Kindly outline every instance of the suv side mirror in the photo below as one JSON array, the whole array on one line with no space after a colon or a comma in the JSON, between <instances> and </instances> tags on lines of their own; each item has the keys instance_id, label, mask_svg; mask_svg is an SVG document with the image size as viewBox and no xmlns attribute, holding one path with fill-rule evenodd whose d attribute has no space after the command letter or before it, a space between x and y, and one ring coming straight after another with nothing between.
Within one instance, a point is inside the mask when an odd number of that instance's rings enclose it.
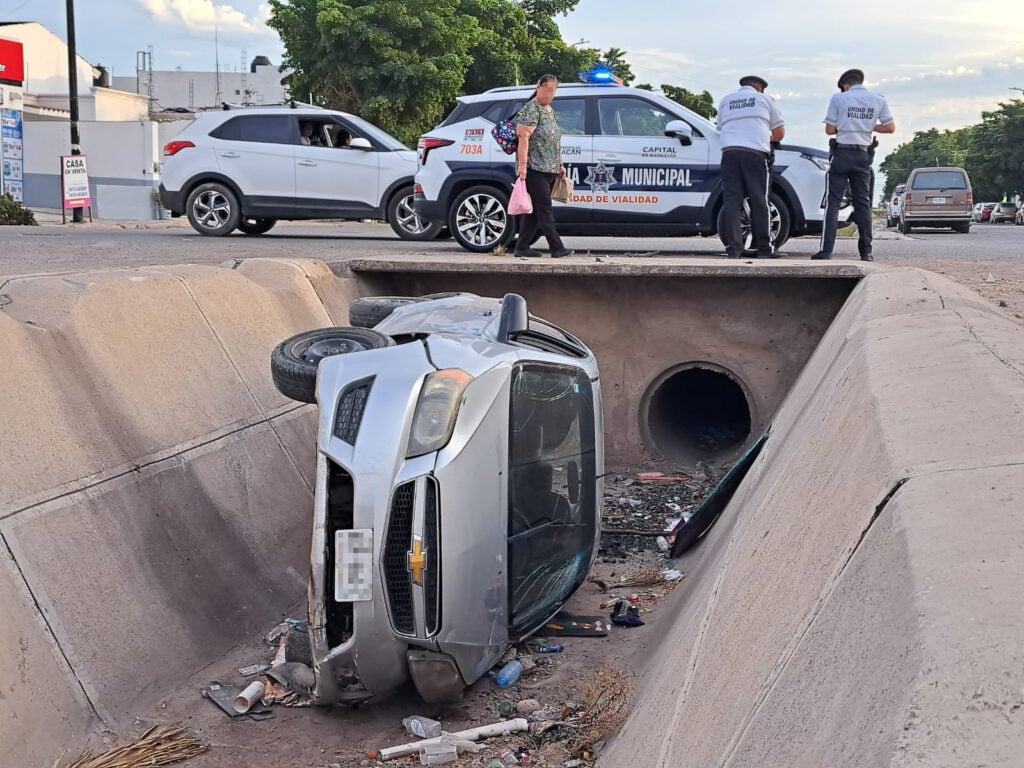
<instances>
[{"instance_id":1,"label":"suv side mirror","mask_svg":"<svg viewBox=\"0 0 1024 768\"><path fill-rule=\"evenodd\" d=\"M682 120L672 120L665 125L664 132L665 136L678 138L682 146L691 146L693 139L693 131L690 125Z\"/></svg>"},{"instance_id":2,"label":"suv side mirror","mask_svg":"<svg viewBox=\"0 0 1024 768\"><path fill-rule=\"evenodd\" d=\"M353 138L350 143L349 147L353 149L372 150L373 148L368 139L363 138Z\"/></svg>"}]
</instances>

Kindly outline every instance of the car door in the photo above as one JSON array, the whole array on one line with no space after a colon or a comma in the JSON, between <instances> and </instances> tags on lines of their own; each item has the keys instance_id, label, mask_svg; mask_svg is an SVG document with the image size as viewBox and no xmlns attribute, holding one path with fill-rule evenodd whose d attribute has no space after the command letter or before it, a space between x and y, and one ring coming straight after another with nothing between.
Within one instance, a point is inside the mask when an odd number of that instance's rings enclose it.
<instances>
[{"instance_id":1,"label":"car door","mask_svg":"<svg viewBox=\"0 0 1024 768\"><path fill-rule=\"evenodd\" d=\"M290 115L240 115L225 122L211 133L214 143L214 151L220 172L236 185L244 197L242 208L251 215L261 212L280 218L279 213L267 213L271 211L289 210L293 205L295 193L295 138L297 127Z\"/></svg>"},{"instance_id":2,"label":"car door","mask_svg":"<svg viewBox=\"0 0 1024 768\"><path fill-rule=\"evenodd\" d=\"M299 144L295 149L296 205L310 215L346 218L371 218L380 216L380 151L355 129L340 118L313 119L321 144L310 146Z\"/></svg>"},{"instance_id":3,"label":"car door","mask_svg":"<svg viewBox=\"0 0 1024 768\"><path fill-rule=\"evenodd\" d=\"M586 133L586 99L582 97L556 97L552 103L562 135L561 146L563 162L566 167L567 177L572 180L574 187L578 187L587 175L589 166L593 165L593 136ZM594 204L592 196L581 190L574 189L574 194L569 203L554 202L554 211L557 222L591 222Z\"/></svg>"},{"instance_id":4,"label":"car door","mask_svg":"<svg viewBox=\"0 0 1024 768\"><path fill-rule=\"evenodd\" d=\"M597 98L597 132L593 141L594 161L582 183L594 196L594 220L620 223L689 222L697 220L708 197L706 178L708 171L709 143L695 126L691 145L683 145L678 137L663 135L668 122L683 119L667 111L661 106L636 95L608 95Z\"/></svg>"}]
</instances>

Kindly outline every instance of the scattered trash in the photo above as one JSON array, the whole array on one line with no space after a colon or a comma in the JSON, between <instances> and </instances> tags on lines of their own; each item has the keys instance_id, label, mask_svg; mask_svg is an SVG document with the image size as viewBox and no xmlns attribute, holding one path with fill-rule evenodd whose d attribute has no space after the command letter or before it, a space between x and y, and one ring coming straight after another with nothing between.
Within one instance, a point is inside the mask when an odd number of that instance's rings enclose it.
<instances>
[{"instance_id":1,"label":"scattered trash","mask_svg":"<svg viewBox=\"0 0 1024 768\"><path fill-rule=\"evenodd\" d=\"M636 605L630 604L628 601L619 599L616 603L610 616L612 623L618 626L629 627L631 628L645 625L639 614L639 610Z\"/></svg>"},{"instance_id":2,"label":"scattered trash","mask_svg":"<svg viewBox=\"0 0 1024 768\"><path fill-rule=\"evenodd\" d=\"M516 710L516 705L512 702L505 701L507 702L499 702L498 711L499 716L506 719L512 716Z\"/></svg>"},{"instance_id":3,"label":"scattered trash","mask_svg":"<svg viewBox=\"0 0 1024 768\"><path fill-rule=\"evenodd\" d=\"M207 751L208 747L197 740L189 729L179 725L154 727L144 733L130 745L112 748L100 754L84 753L62 768L136 768L143 768L147 766L164 766L190 759Z\"/></svg>"},{"instance_id":4,"label":"scattered trash","mask_svg":"<svg viewBox=\"0 0 1024 768\"><path fill-rule=\"evenodd\" d=\"M495 677L495 681L499 687L510 687L516 683L523 671L523 663L516 659L509 662L501 668Z\"/></svg>"},{"instance_id":5,"label":"scattered trash","mask_svg":"<svg viewBox=\"0 0 1024 768\"><path fill-rule=\"evenodd\" d=\"M629 704L632 693L632 688L623 672L612 667L602 667L597 672L585 693L580 715L574 722L572 736L567 740L566 747L573 756L584 757L584 752L590 752L592 756L603 744L602 740L618 728L625 720L629 713Z\"/></svg>"},{"instance_id":6,"label":"scattered trash","mask_svg":"<svg viewBox=\"0 0 1024 768\"><path fill-rule=\"evenodd\" d=\"M450 734L446 733L436 739L429 739L424 741L431 742L454 739L457 747L462 742L473 742L484 739L507 736L513 733L529 731L530 726L529 722L523 718L514 719L468 729ZM374 760L385 761L417 754L425 742L418 741L411 743L368 752L368 758ZM475 748L479 745L471 745Z\"/></svg>"},{"instance_id":7,"label":"scattered trash","mask_svg":"<svg viewBox=\"0 0 1024 768\"><path fill-rule=\"evenodd\" d=\"M231 718L241 717L242 713L237 712L234 707L234 701L243 691L238 687L221 685L219 682L213 681L202 694L212 701ZM261 703L254 703L245 714L252 719L266 719L266 717L255 717L259 715L266 716L273 716L268 706Z\"/></svg>"},{"instance_id":8,"label":"scattered trash","mask_svg":"<svg viewBox=\"0 0 1024 768\"><path fill-rule=\"evenodd\" d=\"M662 575L665 580L671 582L675 582L680 580L684 578L684 574L678 570L672 569L662 571Z\"/></svg>"},{"instance_id":9,"label":"scattered trash","mask_svg":"<svg viewBox=\"0 0 1024 768\"><path fill-rule=\"evenodd\" d=\"M232 704L234 710L239 714L245 714L258 702L262 699L265 691L265 684L260 681L255 681L251 683L234 698Z\"/></svg>"},{"instance_id":10,"label":"scattered trash","mask_svg":"<svg viewBox=\"0 0 1024 768\"><path fill-rule=\"evenodd\" d=\"M632 576L627 577L623 575L618 583L614 587L630 588L654 586L659 584L664 581L660 570L656 567L647 567L639 570ZM607 592L613 585L609 585L606 581L595 577L591 577L590 581L598 586L603 592Z\"/></svg>"},{"instance_id":11,"label":"scattered trash","mask_svg":"<svg viewBox=\"0 0 1024 768\"><path fill-rule=\"evenodd\" d=\"M249 677L261 674L271 668L270 665L264 664L256 664L249 666L240 668L237 670L239 675L243 677Z\"/></svg>"},{"instance_id":12,"label":"scattered trash","mask_svg":"<svg viewBox=\"0 0 1024 768\"><path fill-rule=\"evenodd\" d=\"M540 702L534 699L526 699L519 702L516 706L516 711L520 714L524 715L531 714L541 709L541 705Z\"/></svg>"},{"instance_id":13,"label":"scattered trash","mask_svg":"<svg viewBox=\"0 0 1024 768\"><path fill-rule=\"evenodd\" d=\"M637 474L637 478L641 483L650 482L668 483L685 482L691 478L683 476L667 476L661 472L642 472Z\"/></svg>"},{"instance_id":14,"label":"scattered trash","mask_svg":"<svg viewBox=\"0 0 1024 768\"><path fill-rule=\"evenodd\" d=\"M533 646L532 649L535 653L545 654L554 653L561 653L564 649L564 645L558 644L544 644Z\"/></svg>"},{"instance_id":15,"label":"scattered trash","mask_svg":"<svg viewBox=\"0 0 1024 768\"><path fill-rule=\"evenodd\" d=\"M305 694L311 694L315 687L315 677L312 669L307 665L297 662L286 662L270 667L266 674L268 679L282 686L289 691Z\"/></svg>"},{"instance_id":16,"label":"scattered trash","mask_svg":"<svg viewBox=\"0 0 1024 768\"><path fill-rule=\"evenodd\" d=\"M566 637L602 637L607 635L607 626L602 617L582 616L571 614L565 611L560 611L545 627L545 631L553 636Z\"/></svg>"},{"instance_id":17,"label":"scattered trash","mask_svg":"<svg viewBox=\"0 0 1024 768\"><path fill-rule=\"evenodd\" d=\"M437 737L441 735L442 731L441 723L437 721L421 716L415 715L403 719L402 722L408 735L416 736L422 739L428 739Z\"/></svg>"},{"instance_id":18,"label":"scattered trash","mask_svg":"<svg viewBox=\"0 0 1024 768\"><path fill-rule=\"evenodd\" d=\"M458 751L456 745L441 741L436 742L427 742L422 745L419 752L420 764L424 766L438 765L458 761Z\"/></svg>"},{"instance_id":19,"label":"scattered trash","mask_svg":"<svg viewBox=\"0 0 1024 768\"><path fill-rule=\"evenodd\" d=\"M664 552L668 552L670 549L670 544L668 540L663 536L658 536L656 539L656 543L660 551Z\"/></svg>"},{"instance_id":20,"label":"scattered trash","mask_svg":"<svg viewBox=\"0 0 1024 768\"><path fill-rule=\"evenodd\" d=\"M488 764L487 768L505 768L505 764L501 760L497 759L492 759Z\"/></svg>"}]
</instances>

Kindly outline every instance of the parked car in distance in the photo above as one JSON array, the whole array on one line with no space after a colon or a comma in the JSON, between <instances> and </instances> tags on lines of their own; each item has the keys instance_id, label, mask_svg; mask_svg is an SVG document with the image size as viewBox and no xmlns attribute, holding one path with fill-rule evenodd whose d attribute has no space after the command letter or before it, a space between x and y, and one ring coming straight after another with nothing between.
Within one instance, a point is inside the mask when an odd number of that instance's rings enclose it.
<instances>
[{"instance_id":1,"label":"parked car in distance","mask_svg":"<svg viewBox=\"0 0 1024 768\"><path fill-rule=\"evenodd\" d=\"M416 153L382 130L353 114L297 105L238 107L204 111L165 147L159 192L162 203L175 218L185 214L194 229L205 236L224 236L236 231L255 236L265 234L280 220L341 219L385 219L401 239L426 240L443 235L443 225L426 222L413 211L413 180L418 161Z\"/></svg>"},{"instance_id":2,"label":"parked car in distance","mask_svg":"<svg viewBox=\"0 0 1024 768\"><path fill-rule=\"evenodd\" d=\"M886 220L887 227L894 227L898 225L900 208L906 187L905 183L896 186L891 197L887 203Z\"/></svg>"},{"instance_id":3,"label":"parked car in distance","mask_svg":"<svg viewBox=\"0 0 1024 768\"><path fill-rule=\"evenodd\" d=\"M973 204L973 194L969 176L964 169L956 167L926 167L912 170L909 176L901 207L898 228L904 234L909 234L917 227L949 227L960 233L969 233Z\"/></svg>"},{"instance_id":4,"label":"parked car in distance","mask_svg":"<svg viewBox=\"0 0 1024 768\"><path fill-rule=\"evenodd\" d=\"M279 392L299 401L319 403L313 534L308 611L317 703L358 702L390 693L410 679L426 702L457 701L465 687L485 675L510 647L540 630L584 582L597 552L603 491L603 414L598 368L593 353L575 336L529 313L524 298L511 293L499 300L464 293L438 298L380 297L354 300L348 316L354 327L307 331L282 342L271 354L271 371Z\"/></svg>"},{"instance_id":5,"label":"parked car in distance","mask_svg":"<svg viewBox=\"0 0 1024 768\"><path fill-rule=\"evenodd\" d=\"M990 221L991 213L996 204L994 203L976 203L972 209L972 214L971 218L972 222L982 223Z\"/></svg>"},{"instance_id":6,"label":"parked car in distance","mask_svg":"<svg viewBox=\"0 0 1024 768\"><path fill-rule=\"evenodd\" d=\"M1024 225L1024 206L1018 206L1017 212L1016 212L1014 220L1015 225Z\"/></svg>"},{"instance_id":7,"label":"parked car in distance","mask_svg":"<svg viewBox=\"0 0 1024 768\"><path fill-rule=\"evenodd\" d=\"M1000 202L995 204L990 215L990 222L994 224L1008 222L1014 222L1018 209L1016 204L1008 202Z\"/></svg>"}]
</instances>

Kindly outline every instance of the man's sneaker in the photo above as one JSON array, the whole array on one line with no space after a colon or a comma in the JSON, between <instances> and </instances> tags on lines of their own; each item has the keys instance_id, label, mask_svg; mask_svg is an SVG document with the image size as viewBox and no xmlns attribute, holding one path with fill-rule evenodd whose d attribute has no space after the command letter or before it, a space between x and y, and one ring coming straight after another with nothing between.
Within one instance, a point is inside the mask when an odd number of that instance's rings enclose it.
<instances>
[{"instance_id":1,"label":"man's sneaker","mask_svg":"<svg viewBox=\"0 0 1024 768\"><path fill-rule=\"evenodd\" d=\"M873 255L871 253L867 253L865 254L861 254L860 258L864 261L874 261Z\"/></svg>"},{"instance_id":2,"label":"man's sneaker","mask_svg":"<svg viewBox=\"0 0 1024 768\"><path fill-rule=\"evenodd\" d=\"M513 254L516 258L537 258L542 257L543 254L539 251L528 247L523 249L516 249Z\"/></svg>"},{"instance_id":3,"label":"man's sneaker","mask_svg":"<svg viewBox=\"0 0 1024 768\"><path fill-rule=\"evenodd\" d=\"M811 256L811 260L826 260L831 259L832 254L824 251L820 251Z\"/></svg>"},{"instance_id":4,"label":"man's sneaker","mask_svg":"<svg viewBox=\"0 0 1024 768\"><path fill-rule=\"evenodd\" d=\"M551 252L551 258L558 258L567 257L573 255L575 249L564 247Z\"/></svg>"}]
</instances>

